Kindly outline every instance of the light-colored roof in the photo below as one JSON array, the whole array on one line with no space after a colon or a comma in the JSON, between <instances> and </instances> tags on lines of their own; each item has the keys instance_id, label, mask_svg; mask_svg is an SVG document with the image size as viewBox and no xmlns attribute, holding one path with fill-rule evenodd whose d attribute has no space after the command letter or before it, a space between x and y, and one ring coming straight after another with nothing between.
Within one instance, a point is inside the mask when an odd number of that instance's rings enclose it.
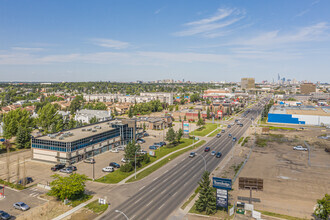
<instances>
[{"instance_id":1,"label":"light-colored roof","mask_svg":"<svg viewBox=\"0 0 330 220\"><path fill-rule=\"evenodd\" d=\"M95 135L101 133L115 129L111 127L111 123L116 123L116 120L111 120L113 121L108 121L87 126L73 129L65 131L60 133L55 133L59 135L54 136L56 135L55 134L49 135L47 137L47 135L36 138L37 139L53 141L66 142L72 142L78 140ZM61 140L60 141L61 133L63 134L67 133L71 133L72 135L65 137ZM51 138L52 135L56 138ZM119 120L117 123L121 123ZM86 131L81 131L84 129Z\"/></svg>"},{"instance_id":2,"label":"light-colored roof","mask_svg":"<svg viewBox=\"0 0 330 220\"><path fill-rule=\"evenodd\" d=\"M269 113L278 114L287 114L306 115L313 115L326 116L330 116L330 108L309 106L274 106L270 109Z\"/></svg>"}]
</instances>

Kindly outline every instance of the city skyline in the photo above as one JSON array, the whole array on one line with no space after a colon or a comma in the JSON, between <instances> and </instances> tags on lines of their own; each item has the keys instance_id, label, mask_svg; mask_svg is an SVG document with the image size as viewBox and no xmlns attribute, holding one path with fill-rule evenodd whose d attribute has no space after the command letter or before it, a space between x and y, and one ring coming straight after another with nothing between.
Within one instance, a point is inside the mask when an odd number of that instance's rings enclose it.
<instances>
[{"instance_id":1,"label":"city skyline","mask_svg":"<svg viewBox=\"0 0 330 220\"><path fill-rule=\"evenodd\" d=\"M0 70L1 81L124 81L129 82L138 80L149 81L160 79L185 79L193 81L238 81L243 77L253 77L258 81L267 80L271 83L279 74L291 79L328 82L330 38L329 23L330 16L327 11L330 5L329 1L278 1L274 2L244 1L208 1L208 5L201 1L168 1L164 3L143 0L140 5L133 1L119 2L98 1L97 3L89 1L70 2L62 1L38 1L17 3L9 1L1 2L2 17L1 21Z\"/></svg>"}]
</instances>

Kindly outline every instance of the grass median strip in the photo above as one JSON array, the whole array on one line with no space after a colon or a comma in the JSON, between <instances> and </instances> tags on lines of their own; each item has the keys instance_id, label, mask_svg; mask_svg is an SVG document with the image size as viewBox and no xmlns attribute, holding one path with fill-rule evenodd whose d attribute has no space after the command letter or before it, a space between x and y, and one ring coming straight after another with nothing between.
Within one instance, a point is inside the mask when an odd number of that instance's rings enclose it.
<instances>
[{"instance_id":1,"label":"grass median strip","mask_svg":"<svg viewBox=\"0 0 330 220\"><path fill-rule=\"evenodd\" d=\"M151 163L165 156L170 153L183 148L192 144L194 140L190 139L181 139L181 143L175 146L171 146L171 145L164 147L158 148L160 149L155 150L155 157L150 157L150 163L146 164L142 164L142 166L138 167L137 166L137 171L145 167ZM107 183L111 184L114 183L118 183L128 177L132 174L134 173L134 171L128 172L123 172L118 169L114 172L108 174L96 180L98 182Z\"/></svg>"},{"instance_id":2,"label":"grass median strip","mask_svg":"<svg viewBox=\"0 0 330 220\"><path fill-rule=\"evenodd\" d=\"M96 214L99 215L105 211L106 211L107 207L108 209L108 204L99 204L98 200L96 200L92 202L85 206Z\"/></svg>"},{"instance_id":3,"label":"grass median strip","mask_svg":"<svg viewBox=\"0 0 330 220\"><path fill-rule=\"evenodd\" d=\"M218 125L214 123L215 124L209 123L208 123L203 126L195 130L190 133L191 136L204 136L208 134L217 128Z\"/></svg>"},{"instance_id":4,"label":"grass median strip","mask_svg":"<svg viewBox=\"0 0 330 220\"><path fill-rule=\"evenodd\" d=\"M275 213L271 212L258 210L258 212L259 212L263 215L271 216L285 219L292 220L304 220L304 218L300 218L286 215L282 214Z\"/></svg>"},{"instance_id":5,"label":"grass median strip","mask_svg":"<svg viewBox=\"0 0 330 220\"><path fill-rule=\"evenodd\" d=\"M170 161L174 159L184 153L198 147L202 146L206 142L205 140L201 140L201 141L194 145L190 147L175 153L171 155L167 158L157 163L141 172L136 175L136 180L134 177L128 180L127 182L133 182L142 179L158 169Z\"/></svg>"}]
</instances>

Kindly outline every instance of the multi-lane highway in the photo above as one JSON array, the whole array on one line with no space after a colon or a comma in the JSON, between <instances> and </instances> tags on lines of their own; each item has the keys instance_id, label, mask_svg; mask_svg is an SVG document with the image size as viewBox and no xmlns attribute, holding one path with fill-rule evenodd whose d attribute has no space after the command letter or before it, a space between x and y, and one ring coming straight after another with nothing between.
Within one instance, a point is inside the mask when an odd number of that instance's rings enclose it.
<instances>
[{"instance_id":1,"label":"multi-lane highway","mask_svg":"<svg viewBox=\"0 0 330 220\"><path fill-rule=\"evenodd\" d=\"M251 118L257 119L257 114L261 112L263 105L255 105L246 116L239 120L243 123L243 127L236 125L226 129L226 132L219 138L214 138L201 147L196 151L197 155L193 158L186 157L172 169L168 170L161 176L139 190L138 192L123 203L116 207L112 208L110 212L100 219L123 220L127 219L134 220L159 220L166 219L191 193L197 186L200 179L205 169L203 156L206 161L206 169L209 171L213 171L221 161L227 156L234 144L233 143L232 138L227 137L230 132L238 140L252 124ZM222 158L217 158L209 152L204 152L205 146L209 146L213 152L213 150L222 152ZM124 213L115 212L115 210L119 210Z\"/></svg>"}]
</instances>

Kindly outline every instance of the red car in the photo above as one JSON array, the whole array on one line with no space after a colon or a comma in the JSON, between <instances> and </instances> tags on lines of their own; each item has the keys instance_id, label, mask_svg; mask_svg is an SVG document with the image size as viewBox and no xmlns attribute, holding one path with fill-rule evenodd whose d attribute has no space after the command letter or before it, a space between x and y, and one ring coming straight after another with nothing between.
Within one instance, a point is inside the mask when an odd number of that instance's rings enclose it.
<instances>
[{"instance_id":1,"label":"red car","mask_svg":"<svg viewBox=\"0 0 330 220\"><path fill-rule=\"evenodd\" d=\"M210 151L210 147L206 147L204 151L206 152Z\"/></svg>"}]
</instances>

